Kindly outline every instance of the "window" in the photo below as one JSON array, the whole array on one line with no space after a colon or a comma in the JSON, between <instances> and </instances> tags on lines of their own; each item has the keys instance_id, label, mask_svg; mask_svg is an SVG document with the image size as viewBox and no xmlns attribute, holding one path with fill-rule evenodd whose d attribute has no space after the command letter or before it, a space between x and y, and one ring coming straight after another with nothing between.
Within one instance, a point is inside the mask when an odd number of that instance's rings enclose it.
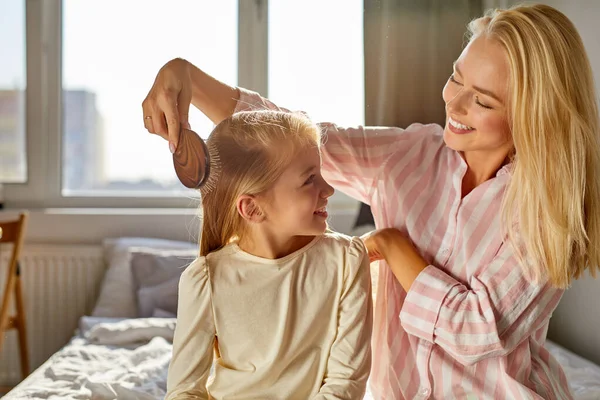
<instances>
[{"instance_id":1,"label":"window","mask_svg":"<svg viewBox=\"0 0 600 400\"><path fill-rule=\"evenodd\" d=\"M0 52L2 59L0 63L0 183L21 183L27 180L26 146L25 135L25 96L26 82L25 49L25 0L0 0Z\"/></svg>"},{"instance_id":2,"label":"window","mask_svg":"<svg viewBox=\"0 0 600 400\"><path fill-rule=\"evenodd\" d=\"M234 85L237 83L237 23L238 19L237 0L204 1L190 0L165 1L161 0L64 0L62 26L62 132L62 196L115 196L174 195L185 189L176 178L167 142L158 137L148 134L143 125L141 105L159 68L171 58L184 57L217 78ZM206 137L213 127L209 120L192 107L190 121L193 130Z\"/></svg>"},{"instance_id":3,"label":"window","mask_svg":"<svg viewBox=\"0 0 600 400\"><path fill-rule=\"evenodd\" d=\"M364 118L362 4L360 0L298 1L290 0L47 0L27 2L28 110L21 97L19 135L15 145L20 153L20 178L26 184L10 185L4 191L8 206L36 208L175 208L197 206L195 192L185 189L177 180L166 140L147 133L143 126L141 105L160 67L171 58L184 57L224 82L258 90L283 106L306 111L317 121L326 119L345 125L362 124ZM15 33L5 33L6 29L24 34L25 1L1 0L0 47L9 42L10 62L0 65L0 84L3 89L25 88L24 46L15 46ZM190 110L190 123L195 131L205 138L213 128L212 123L192 106ZM28 152L29 175L25 174L25 147ZM14 22L20 19L22 26L17 29ZM27 128L27 147L24 138L25 124Z\"/></svg>"},{"instance_id":4,"label":"window","mask_svg":"<svg viewBox=\"0 0 600 400\"><path fill-rule=\"evenodd\" d=\"M315 121L334 122L343 126L355 126L364 123L364 76L363 33L363 0L306 0L302 1L280 0L270 0L269 5L269 53L268 76L269 98L276 103L291 109L306 111Z\"/></svg>"},{"instance_id":5,"label":"window","mask_svg":"<svg viewBox=\"0 0 600 400\"><path fill-rule=\"evenodd\" d=\"M364 68L363 35L363 0L307 0L301 1L279 0L270 0L269 5L269 47L268 78L269 98L277 104L293 110L301 110L307 112L312 119L319 122L334 122L342 126L354 126L364 124ZM357 202L337 191L332 200L338 204L353 206Z\"/></svg>"}]
</instances>

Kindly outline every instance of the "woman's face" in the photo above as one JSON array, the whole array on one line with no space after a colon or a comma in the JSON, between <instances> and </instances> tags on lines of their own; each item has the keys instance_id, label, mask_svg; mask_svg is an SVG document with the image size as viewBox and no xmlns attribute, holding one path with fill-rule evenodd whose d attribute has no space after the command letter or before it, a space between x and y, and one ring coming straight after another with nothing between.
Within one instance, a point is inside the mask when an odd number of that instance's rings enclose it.
<instances>
[{"instance_id":1,"label":"woman's face","mask_svg":"<svg viewBox=\"0 0 600 400\"><path fill-rule=\"evenodd\" d=\"M443 90L443 96L446 106L446 125L444 131L444 139L447 146L468 156L469 154L477 155L477 159L499 162L504 161L512 149L512 139L508 122L507 103L509 72L507 57L500 44L481 35L469 43L454 65L454 73L450 77Z\"/></svg>"}]
</instances>

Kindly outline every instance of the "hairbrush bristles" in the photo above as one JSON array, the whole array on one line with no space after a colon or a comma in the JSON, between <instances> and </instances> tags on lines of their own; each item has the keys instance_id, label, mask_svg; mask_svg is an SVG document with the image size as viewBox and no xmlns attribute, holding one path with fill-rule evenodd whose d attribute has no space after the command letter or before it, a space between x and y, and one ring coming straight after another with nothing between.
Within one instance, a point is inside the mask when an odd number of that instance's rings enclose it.
<instances>
[{"instance_id":1,"label":"hairbrush bristles","mask_svg":"<svg viewBox=\"0 0 600 400\"><path fill-rule=\"evenodd\" d=\"M221 174L221 162L219 152L217 146L210 140L205 142L207 147L208 153L207 177L206 178L200 189L201 195L206 195L215 189Z\"/></svg>"}]
</instances>

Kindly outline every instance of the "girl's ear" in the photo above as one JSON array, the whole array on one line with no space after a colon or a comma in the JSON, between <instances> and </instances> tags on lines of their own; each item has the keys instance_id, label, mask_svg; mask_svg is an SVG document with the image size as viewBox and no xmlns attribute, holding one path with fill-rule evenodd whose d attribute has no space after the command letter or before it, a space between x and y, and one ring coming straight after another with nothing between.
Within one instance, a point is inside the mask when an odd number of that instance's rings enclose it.
<instances>
[{"instance_id":1,"label":"girl's ear","mask_svg":"<svg viewBox=\"0 0 600 400\"><path fill-rule=\"evenodd\" d=\"M238 199L236 205L238 213L247 221L253 223L258 223L262 222L265 218L265 214L260 206L257 201L256 197L249 195L241 195Z\"/></svg>"}]
</instances>

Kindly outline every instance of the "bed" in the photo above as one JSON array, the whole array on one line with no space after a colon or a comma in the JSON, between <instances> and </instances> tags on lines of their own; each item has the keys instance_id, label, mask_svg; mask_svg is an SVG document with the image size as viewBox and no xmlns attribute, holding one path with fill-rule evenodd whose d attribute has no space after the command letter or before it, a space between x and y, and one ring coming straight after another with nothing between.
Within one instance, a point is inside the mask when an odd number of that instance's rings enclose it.
<instances>
[{"instance_id":1,"label":"bed","mask_svg":"<svg viewBox=\"0 0 600 400\"><path fill-rule=\"evenodd\" d=\"M171 343L175 322L175 318L152 318L124 319L82 317L78 334L64 347L55 354L25 380L4 397L3 400L64 398L77 399L163 399L165 394L168 365L172 347ZM554 343L548 342L548 347L564 368L569 380L575 399L583 400L600 399L600 367L576 355ZM368 393L364 400L372 399Z\"/></svg>"},{"instance_id":2,"label":"bed","mask_svg":"<svg viewBox=\"0 0 600 400\"><path fill-rule=\"evenodd\" d=\"M70 341L3 398L3 400L28 399L163 399L165 394L168 365L170 360L175 322L177 280L185 265L196 256L197 245L188 243L167 241L153 239L122 238L107 240L104 244L108 267L93 315L80 318L77 331ZM565 370L575 399L583 400L600 399L600 367L552 342L547 342L547 346ZM364 400L371 400L369 393Z\"/></svg>"}]
</instances>

